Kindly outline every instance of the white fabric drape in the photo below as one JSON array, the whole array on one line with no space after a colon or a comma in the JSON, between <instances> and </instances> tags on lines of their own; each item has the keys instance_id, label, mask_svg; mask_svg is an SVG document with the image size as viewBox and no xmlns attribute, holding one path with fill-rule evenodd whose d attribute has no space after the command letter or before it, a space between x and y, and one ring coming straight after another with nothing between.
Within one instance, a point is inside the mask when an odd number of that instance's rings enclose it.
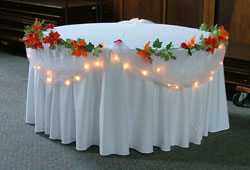
<instances>
[{"instance_id":1,"label":"white fabric drape","mask_svg":"<svg viewBox=\"0 0 250 170\"><path fill-rule=\"evenodd\" d=\"M100 148L100 154L105 155L114 154L125 155L129 154L129 148L133 148L143 153L148 153L153 152L153 146L158 146L164 151L169 151L171 146L176 145L183 147L188 147L190 142L200 144L203 136L207 136L209 132L215 132L227 129L229 128L229 124L225 90L223 67L219 65L209 69L219 68L213 77L213 81L206 81L197 88L188 87L177 90L163 85L156 81L124 71L121 63L113 63L111 59L112 52L106 52L102 59L106 62L104 68L93 68L85 74L82 81L66 86L63 84L54 84L50 85L45 83L37 71L32 68L32 64L30 65L28 82L26 120L27 123L35 124L35 132L44 132L52 139L59 139L65 144L76 141L76 150L85 150L92 145L98 145ZM75 38L82 37L96 44L102 42L114 52L118 53L126 48L131 49L144 46L148 40L158 38L167 43L171 39L176 48L181 42L189 40L195 34L200 34L199 30L174 26L154 24L140 24L136 22L121 22L123 23L89 24L66 26L56 28L63 38ZM169 62L169 66L166 67L176 74L181 74L181 68L184 68L188 64L197 68L196 65L203 64L203 68L206 69L206 65L198 58L191 58L197 56L188 56L189 60L180 58L176 55L177 59ZM42 57L60 58L65 61L65 56L61 55L60 49L57 49L52 56L49 52ZM112 42L118 38L122 38L127 47L118 48L113 46ZM182 82L194 82L188 79L184 81L182 76ZM174 72L175 68L179 68L180 72ZM38 56L40 51L33 53ZM224 52L222 51L222 60Z\"/></svg>"}]
</instances>

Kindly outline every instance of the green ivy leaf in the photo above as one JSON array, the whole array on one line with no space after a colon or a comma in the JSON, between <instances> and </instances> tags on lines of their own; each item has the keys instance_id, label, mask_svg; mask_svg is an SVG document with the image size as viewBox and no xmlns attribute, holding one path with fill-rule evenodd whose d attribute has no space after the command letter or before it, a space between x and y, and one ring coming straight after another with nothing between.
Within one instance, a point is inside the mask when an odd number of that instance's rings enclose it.
<instances>
[{"instance_id":1,"label":"green ivy leaf","mask_svg":"<svg viewBox=\"0 0 250 170\"><path fill-rule=\"evenodd\" d=\"M150 54L154 54L155 52L155 50L151 47L150 46L148 51Z\"/></svg>"},{"instance_id":2,"label":"green ivy leaf","mask_svg":"<svg viewBox=\"0 0 250 170\"><path fill-rule=\"evenodd\" d=\"M95 47L97 48L94 48L93 56L99 57L99 54L103 52L102 51L99 47Z\"/></svg>"},{"instance_id":3,"label":"green ivy leaf","mask_svg":"<svg viewBox=\"0 0 250 170\"><path fill-rule=\"evenodd\" d=\"M72 40L68 38L66 39L66 43L70 44L71 42L72 44Z\"/></svg>"},{"instance_id":4,"label":"green ivy leaf","mask_svg":"<svg viewBox=\"0 0 250 170\"><path fill-rule=\"evenodd\" d=\"M30 32L35 32L35 28L33 27L32 26L30 30L32 31Z\"/></svg>"},{"instance_id":5,"label":"green ivy leaf","mask_svg":"<svg viewBox=\"0 0 250 170\"><path fill-rule=\"evenodd\" d=\"M218 31L216 30L215 29L212 33L212 36L213 38L217 36L218 35Z\"/></svg>"},{"instance_id":6,"label":"green ivy leaf","mask_svg":"<svg viewBox=\"0 0 250 170\"><path fill-rule=\"evenodd\" d=\"M37 31L38 36L41 38L43 37L43 35L42 31Z\"/></svg>"},{"instance_id":7,"label":"green ivy leaf","mask_svg":"<svg viewBox=\"0 0 250 170\"><path fill-rule=\"evenodd\" d=\"M65 45L65 41L63 40L59 41L57 41L57 44L61 45Z\"/></svg>"},{"instance_id":8,"label":"green ivy leaf","mask_svg":"<svg viewBox=\"0 0 250 170\"><path fill-rule=\"evenodd\" d=\"M144 50L140 48L136 48L137 51L142 51Z\"/></svg>"},{"instance_id":9,"label":"green ivy leaf","mask_svg":"<svg viewBox=\"0 0 250 170\"><path fill-rule=\"evenodd\" d=\"M168 50L172 47L172 42L170 42L166 47L167 51Z\"/></svg>"},{"instance_id":10,"label":"green ivy leaf","mask_svg":"<svg viewBox=\"0 0 250 170\"><path fill-rule=\"evenodd\" d=\"M158 52L154 54L157 56L161 56L161 54L162 53Z\"/></svg>"},{"instance_id":11,"label":"green ivy leaf","mask_svg":"<svg viewBox=\"0 0 250 170\"><path fill-rule=\"evenodd\" d=\"M66 48L71 48L72 44L65 41L63 43Z\"/></svg>"},{"instance_id":12,"label":"green ivy leaf","mask_svg":"<svg viewBox=\"0 0 250 170\"><path fill-rule=\"evenodd\" d=\"M204 35L202 33L200 36L200 40L204 40Z\"/></svg>"},{"instance_id":13,"label":"green ivy leaf","mask_svg":"<svg viewBox=\"0 0 250 170\"><path fill-rule=\"evenodd\" d=\"M79 39L78 37L77 42L79 45L82 41L82 39L80 38Z\"/></svg>"},{"instance_id":14,"label":"green ivy leaf","mask_svg":"<svg viewBox=\"0 0 250 170\"><path fill-rule=\"evenodd\" d=\"M174 54L172 52L168 52L168 55L171 56Z\"/></svg>"},{"instance_id":15,"label":"green ivy leaf","mask_svg":"<svg viewBox=\"0 0 250 170\"><path fill-rule=\"evenodd\" d=\"M218 29L217 27L217 23L216 25L212 25L210 28L211 32L213 32Z\"/></svg>"},{"instance_id":16,"label":"green ivy leaf","mask_svg":"<svg viewBox=\"0 0 250 170\"><path fill-rule=\"evenodd\" d=\"M156 56L161 56L162 59L165 55L166 49L163 49L155 53Z\"/></svg>"},{"instance_id":17,"label":"green ivy leaf","mask_svg":"<svg viewBox=\"0 0 250 170\"><path fill-rule=\"evenodd\" d=\"M207 24L203 23L202 23L200 27L200 30L203 31L208 31L207 26Z\"/></svg>"},{"instance_id":18,"label":"green ivy leaf","mask_svg":"<svg viewBox=\"0 0 250 170\"><path fill-rule=\"evenodd\" d=\"M43 21L39 22L43 25L45 22L45 20L41 20Z\"/></svg>"},{"instance_id":19,"label":"green ivy leaf","mask_svg":"<svg viewBox=\"0 0 250 170\"><path fill-rule=\"evenodd\" d=\"M30 30L31 28L31 26L29 25L27 25L23 28L26 30Z\"/></svg>"},{"instance_id":20,"label":"green ivy leaf","mask_svg":"<svg viewBox=\"0 0 250 170\"><path fill-rule=\"evenodd\" d=\"M29 30L24 30L25 34L28 35L29 33L33 33Z\"/></svg>"},{"instance_id":21,"label":"green ivy leaf","mask_svg":"<svg viewBox=\"0 0 250 170\"><path fill-rule=\"evenodd\" d=\"M90 41L86 46L86 51L91 52L92 52L93 48L94 50L94 46Z\"/></svg>"},{"instance_id":22,"label":"green ivy leaf","mask_svg":"<svg viewBox=\"0 0 250 170\"><path fill-rule=\"evenodd\" d=\"M72 44L72 40L68 38L67 37L66 41L63 41L64 46L67 48L72 48L70 49L74 50L73 46L74 47Z\"/></svg>"},{"instance_id":23,"label":"green ivy leaf","mask_svg":"<svg viewBox=\"0 0 250 170\"><path fill-rule=\"evenodd\" d=\"M165 61L168 62L170 58L169 55L165 55L164 58Z\"/></svg>"},{"instance_id":24,"label":"green ivy leaf","mask_svg":"<svg viewBox=\"0 0 250 170\"><path fill-rule=\"evenodd\" d=\"M176 57L176 56L171 55L171 58L174 60L178 59Z\"/></svg>"},{"instance_id":25,"label":"green ivy leaf","mask_svg":"<svg viewBox=\"0 0 250 170\"><path fill-rule=\"evenodd\" d=\"M72 51L76 49L75 48L72 44L70 47Z\"/></svg>"},{"instance_id":26,"label":"green ivy leaf","mask_svg":"<svg viewBox=\"0 0 250 170\"><path fill-rule=\"evenodd\" d=\"M199 51L200 50L202 49L202 46L198 44L196 44L195 47L195 49Z\"/></svg>"},{"instance_id":27,"label":"green ivy leaf","mask_svg":"<svg viewBox=\"0 0 250 170\"><path fill-rule=\"evenodd\" d=\"M159 38L155 40L153 44L153 47L156 48L161 48L162 44L163 43L159 41Z\"/></svg>"}]
</instances>

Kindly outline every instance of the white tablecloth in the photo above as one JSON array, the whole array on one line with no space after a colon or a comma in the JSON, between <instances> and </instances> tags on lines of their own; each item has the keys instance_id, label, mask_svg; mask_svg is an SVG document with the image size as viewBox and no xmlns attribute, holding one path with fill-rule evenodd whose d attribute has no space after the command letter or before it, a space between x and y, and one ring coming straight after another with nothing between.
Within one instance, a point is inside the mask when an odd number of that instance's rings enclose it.
<instances>
[{"instance_id":1,"label":"white tablecloth","mask_svg":"<svg viewBox=\"0 0 250 170\"><path fill-rule=\"evenodd\" d=\"M44 132L52 139L60 139L64 145L76 141L76 150L85 150L92 145L98 145L100 149L100 154L105 155L114 154L125 155L129 154L129 148L133 148L143 153L149 153L153 152L153 146L158 146L164 151L170 151L171 147L176 145L187 148L190 142L200 144L203 136L207 136L209 132L216 132L228 129L229 125L228 114L225 90L223 66L221 66L216 73L213 81L201 84L199 88L182 88L178 90L173 89L150 80L141 78L125 72L118 66L110 66L103 69L93 69L85 76L83 80L70 86L66 86L62 84L48 85L40 78L35 70L31 66L29 72L27 98L26 123L35 124L35 132ZM200 30L188 28L167 25L151 24L141 24L135 21L128 21L130 22L98 24L86 24L56 27L54 30L59 32L64 39L69 38L76 39L80 37L97 44L101 42L108 46L112 46L114 40L121 39L129 48L142 47L150 40L152 41L159 37L165 43L172 41L175 47L179 47L181 42L189 40L194 34L200 34Z\"/></svg>"}]
</instances>

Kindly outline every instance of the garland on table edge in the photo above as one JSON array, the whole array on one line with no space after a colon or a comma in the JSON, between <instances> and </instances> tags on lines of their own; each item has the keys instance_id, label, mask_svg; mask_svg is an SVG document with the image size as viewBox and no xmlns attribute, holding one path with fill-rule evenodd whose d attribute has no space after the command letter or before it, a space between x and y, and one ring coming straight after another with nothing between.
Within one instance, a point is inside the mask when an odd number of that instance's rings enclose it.
<instances>
[{"instance_id":1,"label":"garland on table edge","mask_svg":"<svg viewBox=\"0 0 250 170\"><path fill-rule=\"evenodd\" d=\"M50 48L51 50L55 50L56 49L56 45L64 45L65 48L68 48L72 50L72 55L76 56L77 57L81 56L88 57L88 53L86 52L93 52L94 56L98 57L100 53L102 53L101 47L102 49L103 47L102 43L95 47L90 41L87 45L84 39L79 38L76 40L72 40L68 38L65 40L61 39L59 33L52 30L50 32L45 38L43 35L43 31L46 31L49 27L49 29L53 29L55 24L49 23L45 25L44 26L45 20L44 20L40 22L36 17L34 24L31 26L25 26L24 30L25 34L23 39L19 39L26 45L27 48L37 49L36 50L44 48L43 43L48 43L50 44Z\"/></svg>"},{"instance_id":2,"label":"garland on table edge","mask_svg":"<svg viewBox=\"0 0 250 170\"><path fill-rule=\"evenodd\" d=\"M205 24L201 24L200 29L202 31L211 32L211 33L208 38L204 38L202 33L200 39L199 43L195 43L195 40L196 36L193 36L191 40L190 41L181 43L181 48L187 49L188 51L188 55L192 56L192 50L195 50L194 49L198 51L202 50L204 51L211 52L212 56L214 54L214 50L220 46L222 44L228 45L228 41L229 33L225 30L224 26L217 27L217 25L209 27ZM161 43L159 39L156 39L153 43L153 47L150 47L150 41L145 45L144 49L136 48L137 52L137 54L142 56L146 62L148 62L152 63L152 60L151 55L155 54L153 55L163 58L166 62L170 59L174 59L175 60L176 58L171 51L172 50L174 49L171 42L164 48L162 48L162 41Z\"/></svg>"},{"instance_id":3,"label":"garland on table edge","mask_svg":"<svg viewBox=\"0 0 250 170\"><path fill-rule=\"evenodd\" d=\"M148 62L152 63L153 59L152 61L151 55L153 54L159 57L164 58L164 59L166 62L169 61L170 58L175 60L176 58L170 50L173 49L172 42L171 42L165 47L166 48L160 49L162 46L162 42L159 41L159 39L156 39L153 44L153 47L150 47L150 41L145 45L144 49L136 48L137 52L137 54L143 56L144 60L147 62Z\"/></svg>"},{"instance_id":4,"label":"garland on table edge","mask_svg":"<svg viewBox=\"0 0 250 170\"><path fill-rule=\"evenodd\" d=\"M50 50L55 50L57 45L64 45L64 47L72 50L72 55L78 57L82 56L84 57L88 57L88 52L92 52L94 56L98 57L102 51L103 45L101 44L95 47L91 42L86 43L84 39L78 38L77 40L73 40L68 38L65 40L61 39L59 33L52 30L50 32L45 38L43 35L43 31L54 28L54 24L50 23L46 25L44 20L40 22L36 17L34 24L31 26L25 26L24 30L25 34L24 38L19 40L25 44L27 48L39 49L43 49L43 43L50 43ZM201 50L209 52L213 55L215 49L219 47L222 44L228 45L228 39L229 33L225 30L224 26L217 27L217 25L209 27L205 24L201 24L200 30L204 31L211 32L208 38L204 38L202 33L199 42L195 44L195 37L194 35L190 41L181 43L181 48L187 49L189 55L192 55L192 51L195 50L199 51ZM171 51L172 50L177 48L173 48L172 42L168 43L165 48L162 48L162 42L157 38L153 43L152 48L150 45L150 41L145 45L144 49L136 48L138 55L142 56L145 62L153 63L152 62L151 54L164 59L166 62L171 59L175 60L176 58ZM119 40L114 41L115 44L121 44L123 40L117 39Z\"/></svg>"}]
</instances>

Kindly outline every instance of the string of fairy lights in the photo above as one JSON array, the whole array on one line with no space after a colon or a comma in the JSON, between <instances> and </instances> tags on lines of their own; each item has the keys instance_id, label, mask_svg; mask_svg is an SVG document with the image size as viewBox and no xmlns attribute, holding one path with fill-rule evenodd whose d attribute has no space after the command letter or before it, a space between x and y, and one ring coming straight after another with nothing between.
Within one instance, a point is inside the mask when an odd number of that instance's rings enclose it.
<instances>
[{"instance_id":1,"label":"string of fairy lights","mask_svg":"<svg viewBox=\"0 0 250 170\"><path fill-rule=\"evenodd\" d=\"M83 71L88 72L92 69L100 69L104 68L104 60L100 59L97 59L91 62L86 62L82 63L81 70ZM35 64L33 67L34 70L38 72L41 71L46 73L46 76L45 83L49 85L53 84L54 80L54 74L52 69L50 70L44 70L41 65ZM120 57L116 54L111 56L111 62L114 63L119 63L122 65L123 69L125 72L132 69L136 66L134 66L129 62L125 62L121 61ZM64 84L65 86L69 86L76 82L80 82L85 78L80 74L76 74L64 80ZM171 83L167 82L165 85L170 88L177 89L177 90L183 87L178 83ZM142 69L140 70L139 70L141 75L144 77L148 77L151 73L148 69ZM208 79L208 81L213 81L216 70L211 70ZM160 74L163 69L163 68L159 66L152 70L156 73ZM192 86L193 88L197 88L200 86L200 82L198 80L193 82ZM218 49L223 49L225 45L221 44ZM221 61L218 63L221 67L223 65L223 61ZM32 56L29 54L26 55L29 60Z\"/></svg>"}]
</instances>

